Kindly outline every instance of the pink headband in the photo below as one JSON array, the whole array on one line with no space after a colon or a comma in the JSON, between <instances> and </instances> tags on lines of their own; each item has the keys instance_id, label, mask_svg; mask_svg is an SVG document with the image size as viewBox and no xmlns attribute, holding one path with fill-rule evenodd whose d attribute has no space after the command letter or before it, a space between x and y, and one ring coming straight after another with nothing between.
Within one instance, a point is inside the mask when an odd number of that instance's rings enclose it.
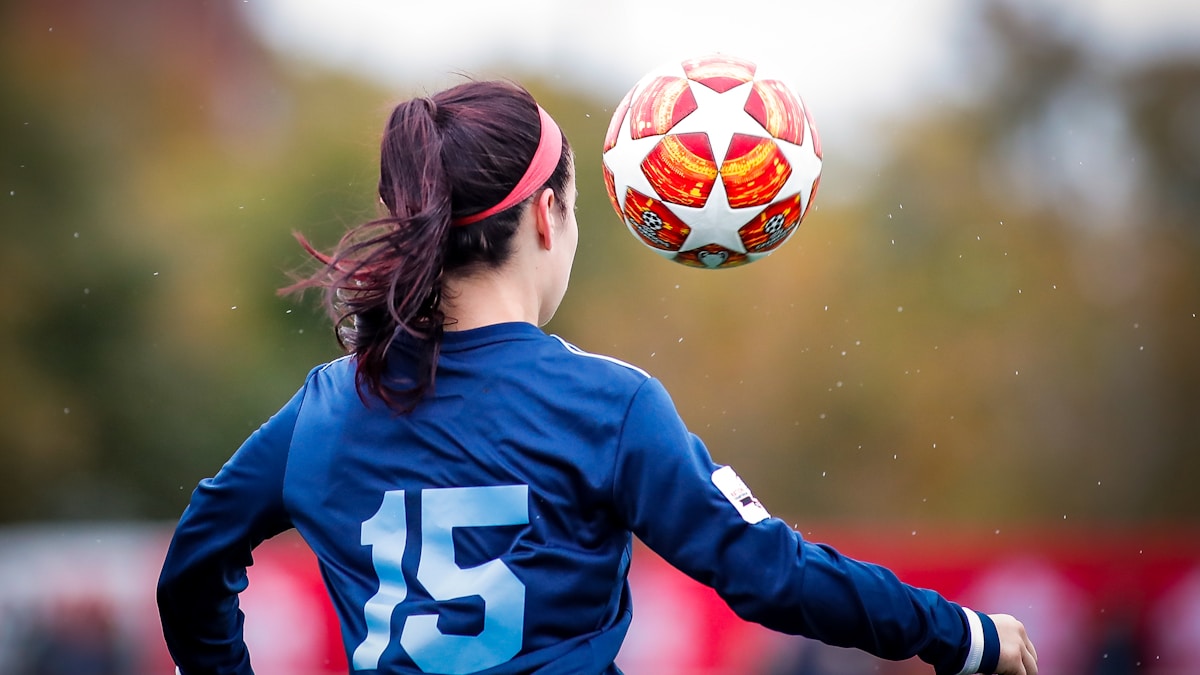
<instances>
[{"instance_id":1,"label":"pink headband","mask_svg":"<svg viewBox=\"0 0 1200 675\"><path fill-rule=\"evenodd\" d=\"M453 219L450 223L455 226L463 226L477 222L520 203L529 197L550 178L559 162L562 152L562 135L561 131L549 114L538 105L541 127L539 144L529 165L524 174L509 194L497 204L476 214Z\"/></svg>"}]
</instances>

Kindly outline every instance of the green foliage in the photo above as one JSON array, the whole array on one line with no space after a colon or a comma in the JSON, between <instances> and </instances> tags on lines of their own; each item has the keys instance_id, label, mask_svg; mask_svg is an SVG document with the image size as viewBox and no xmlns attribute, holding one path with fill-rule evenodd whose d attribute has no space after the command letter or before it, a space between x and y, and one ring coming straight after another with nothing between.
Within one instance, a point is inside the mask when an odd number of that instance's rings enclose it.
<instances>
[{"instance_id":1,"label":"green foliage","mask_svg":"<svg viewBox=\"0 0 1200 675\"><path fill-rule=\"evenodd\" d=\"M550 329L589 350L611 354L647 368L666 383L684 417L721 462L732 463L776 514L913 522L954 520L1040 522L1199 518L1196 400L1200 400L1200 264L1194 179L1200 150L1179 135L1200 83L1194 62L1152 64L1102 77L1087 51L1011 11L988 19L1003 59L996 83L979 99L900 121L880 164L865 171L848 160L852 149L826 146L825 176L816 208L790 243L764 262L716 273L664 262L633 241L606 202L598 153L614 101L594 101L535 77L523 80L562 125L578 154L581 239L570 293ZM51 33L38 9L7 9L0 23L0 148L0 323L0 521L76 518L174 518L198 480L215 472L240 441L290 396L310 367L339 354L315 299L279 298L275 291L308 263L290 235L299 229L320 246L331 245L346 227L374 216L376 141L391 102L422 92L390 92L305 64L276 61L225 8L162 5L135 22L116 8L102 16L59 8ZM1118 103L1138 152L1136 222L1089 227L1070 198L1033 199L1007 171L1013 146L1046 118L1061 94L1090 86ZM179 22L209 27L192 33L162 30ZM1057 166L1030 177L1054 180Z\"/></svg>"}]
</instances>

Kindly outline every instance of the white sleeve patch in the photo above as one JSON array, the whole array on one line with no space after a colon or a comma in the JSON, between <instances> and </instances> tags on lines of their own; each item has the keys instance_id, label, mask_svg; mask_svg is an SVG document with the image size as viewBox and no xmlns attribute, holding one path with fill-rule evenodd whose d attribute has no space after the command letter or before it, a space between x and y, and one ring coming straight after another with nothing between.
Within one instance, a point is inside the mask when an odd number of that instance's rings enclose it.
<instances>
[{"instance_id":1,"label":"white sleeve patch","mask_svg":"<svg viewBox=\"0 0 1200 675\"><path fill-rule=\"evenodd\" d=\"M713 473L711 477L712 482L737 510L743 519L748 523L753 525L771 517L762 505L753 495L746 485L730 466L724 466Z\"/></svg>"}]
</instances>

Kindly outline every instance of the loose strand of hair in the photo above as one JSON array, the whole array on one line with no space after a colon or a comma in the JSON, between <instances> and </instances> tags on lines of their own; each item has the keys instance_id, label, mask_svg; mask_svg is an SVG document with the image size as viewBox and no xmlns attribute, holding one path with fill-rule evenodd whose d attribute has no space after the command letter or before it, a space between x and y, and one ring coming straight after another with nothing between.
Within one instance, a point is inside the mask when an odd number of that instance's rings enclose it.
<instances>
[{"instance_id":1,"label":"loose strand of hair","mask_svg":"<svg viewBox=\"0 0 1200 675\"><path fill-rule=\"evenodd\" d=\"M479 82L457 86L428 98L413 99L397 105L387 121L382 139L378 193L387 214L350 229L328 253L321 253L301 235L295 235L303 249L319 263L319 269L280 291L285 294L320 288L339 346L354 355L359 396L370 405L371 395L399 412L411 410L436 385L437 365L447 318L442 309L444 275L458 275L503 264L509 255L522 208L510 209L461 229L451 226L452 206L467 215L494 205L515 182L537 142L537 106L528 92L509 82ZM415 351L402 376L387 367L389 349L398 342ZM561 193L570 167L569 144L563 138L564 155L549 184Z\"/></svg>"}]
</instances>

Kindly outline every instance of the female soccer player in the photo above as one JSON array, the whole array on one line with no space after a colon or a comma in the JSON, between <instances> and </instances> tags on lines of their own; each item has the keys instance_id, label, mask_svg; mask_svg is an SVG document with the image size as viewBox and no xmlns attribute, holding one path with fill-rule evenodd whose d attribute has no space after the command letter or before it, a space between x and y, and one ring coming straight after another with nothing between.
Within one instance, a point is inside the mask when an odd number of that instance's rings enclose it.
<instances>
[{"instance_id":1,"label":"female soccer player","mask_svg":"<svg viewBox=\"0 0 1200 675\"><path fill-rule=\"evenodd\" d=\"M387 215L351 230L330 256L311 251L324 263L320 272L291 289L321 287L348 355L311 371L299 392L245 442L214 477L201 481L177 527L158 584L158 601L166 641L182 675L252 673L237 602L256 544L296 527L315 553L338 615L351 670L368 673L619 673L613 663L633 615L627 578L632 534L686 574L714 588L738 615L774 629L897 659L918 655L942 675L973 672L1036 675L1036 656L1021 624L1008 615L983 615L901 582L886 569L846 558L831 548L806 541L782 520L771 518L730 467L716 465L699 439L688 432L660 383L634 366L583 351L542 330L565 294L577 242L573 153L556 124L525 90L505 82L471 82L396 106L383 133L379 190Z\"/></svg>"}]
</instances>

